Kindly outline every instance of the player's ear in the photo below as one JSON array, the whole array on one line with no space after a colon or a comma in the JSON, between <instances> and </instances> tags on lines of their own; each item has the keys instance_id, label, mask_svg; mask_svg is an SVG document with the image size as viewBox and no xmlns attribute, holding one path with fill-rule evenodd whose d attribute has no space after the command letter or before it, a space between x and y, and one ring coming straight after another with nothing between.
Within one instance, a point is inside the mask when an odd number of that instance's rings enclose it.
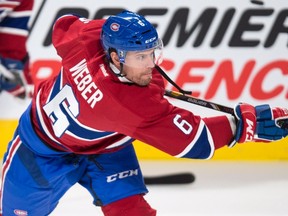
<instances>
[{"instance_id":1,"label":"player's ear","mask_svg":"<svg viewBox=\"0 0 288 216\"><path fill-rule=\"evenodd\" d=\"M110 55L111 60L113 64L117 67L120 67L120 61L117 53L115 52L111 52Z\"/></svg>"}]
</instances>

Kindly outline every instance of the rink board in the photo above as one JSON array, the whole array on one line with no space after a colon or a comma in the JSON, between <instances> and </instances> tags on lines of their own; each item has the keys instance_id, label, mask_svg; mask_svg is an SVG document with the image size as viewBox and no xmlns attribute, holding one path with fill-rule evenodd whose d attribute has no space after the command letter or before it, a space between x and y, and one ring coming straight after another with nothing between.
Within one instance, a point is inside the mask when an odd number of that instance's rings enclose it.
<instances>
[{"instance_id":1,"label":"rink board","mask_svg":"<svg viewBox=\"0 0 288 216\"><path fill-rule=\"evenodd\" d=\"M255 143L239 144L232 148L225 147L216 151L214 156L212 160L276 160L288 160L288 138L283 139L283 140L271 143ZM135 141L134 143L139 159L146 160L176 160L175 158L152 147L139 141ZM2 158L8 143L12 137L18 122L17 120L0 120L0 153Z\"/></svg>"}]
</instances>

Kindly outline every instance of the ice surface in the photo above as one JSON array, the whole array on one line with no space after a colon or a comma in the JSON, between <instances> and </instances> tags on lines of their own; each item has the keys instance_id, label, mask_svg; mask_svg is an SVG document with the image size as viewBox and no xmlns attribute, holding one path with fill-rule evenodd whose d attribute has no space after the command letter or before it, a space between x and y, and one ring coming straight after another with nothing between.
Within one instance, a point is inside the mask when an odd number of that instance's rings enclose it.
<instances>
[{"instance_id":1,"label":"ice surface","mask_svg":"<svg viewBox=\"0 0 288 216\"><path fill-rule=\"evenodd\" d=\"M190 171L196 175L196 181L191 185L148 186L150 192L145 197L151 205L158 210L158 216L188 216L192 215L199 216L214 216L218 215L241 216L267 216L288 215L288 162L224 162L206 161L202 162L194 161L189 162L183 161L178 162L164 161L141 161L143 173L147 176ZM69 190L61 200L57 208L51 215L54 216L62 216L66 215L73 216L81 216L103 215L100 209L92 205L92 199L87 191L78 185L76 185Z\"/></svg>"}]
</instances>

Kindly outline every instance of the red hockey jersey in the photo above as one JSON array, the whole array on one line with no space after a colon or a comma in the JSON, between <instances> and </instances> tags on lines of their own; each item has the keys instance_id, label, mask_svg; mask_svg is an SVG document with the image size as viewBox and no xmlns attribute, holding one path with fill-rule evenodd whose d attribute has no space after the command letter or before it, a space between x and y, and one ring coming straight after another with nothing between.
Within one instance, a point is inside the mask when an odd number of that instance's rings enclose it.
<instances>
[{"instance_id":1,"label":"red hockey jersey","mask_svg":"<svg viewBox=\"0 0 288 216\"><path fill-rule=\"evenodd\" d=\"M161 75L154 69L152 82L146 87L136 85L130 82L125 82L115 75L110 68L105 56L100 39L101 30L104 20L90 20L72 15L67 15L58 19L55 24L53 30L52 40L58 54L62 59L62 69L58 76L40 84L34 96L32 106L32 121L36 132L46 143L59 150L71 151L81 154L88 154L99 153L113 150L131 142L131 139L137 139L176 157L201 158L210 158L213 154L214 150L228 144L234 138L229 120L226 116L215 117L203 119L186 110L173 106L164 97L164 85Z\"/></svg>"},{"instance_id":2,"label":"red hockey jersey","mask_svg":"<svg viewBox=\"0 0 288 216\"><path fill-rule=\"evenodd\" d=\"M28 22L32 13L33 5L35 0L12 0L8 1L0 1L0 55L5 58L9 58L18 60L22 61L27 54L26 43L29 32Z\"/></svg>"}]
</instances>

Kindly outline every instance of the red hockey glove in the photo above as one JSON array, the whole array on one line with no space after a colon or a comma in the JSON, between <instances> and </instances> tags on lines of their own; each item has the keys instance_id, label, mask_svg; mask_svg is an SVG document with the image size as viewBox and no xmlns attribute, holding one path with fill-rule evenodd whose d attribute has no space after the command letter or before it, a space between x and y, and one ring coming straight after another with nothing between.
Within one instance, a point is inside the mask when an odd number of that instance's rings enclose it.
<instances>
[{"instance_id":1,"label":"red hockey glove","mask_svg":"<svg viewBox=\"0 0 288 216\"><path fill-rule=\"evenodd\" d=\"M237 121L237 125L235 137L233 142L228 146L230 147L235 146L236 142L241 143L252 141L259 142L269 142L281 139L288 135L288 110L283 108L273 108L271 109L269 105L261 105L254 107L248 104L243 103L239 104L235 107L235 114ZM282 125L279 125L280 120Z\"/></svg>"},{"instance_id":2,"label":"red hockey glove","mask_svg":"<svg viewBox=\"0 0 288 216\"><path fill-rule=\"evenodd\" d=\"M253 141L256 129L256 111L254 107L254 106L247 104L243 103L237 105L234 110L237 121L236 129L236 133L234 138L235 140L228 146L231 147L233 146L237 143L235 142L242 143L250 141Z\"/></svg>"}]
</instances>

